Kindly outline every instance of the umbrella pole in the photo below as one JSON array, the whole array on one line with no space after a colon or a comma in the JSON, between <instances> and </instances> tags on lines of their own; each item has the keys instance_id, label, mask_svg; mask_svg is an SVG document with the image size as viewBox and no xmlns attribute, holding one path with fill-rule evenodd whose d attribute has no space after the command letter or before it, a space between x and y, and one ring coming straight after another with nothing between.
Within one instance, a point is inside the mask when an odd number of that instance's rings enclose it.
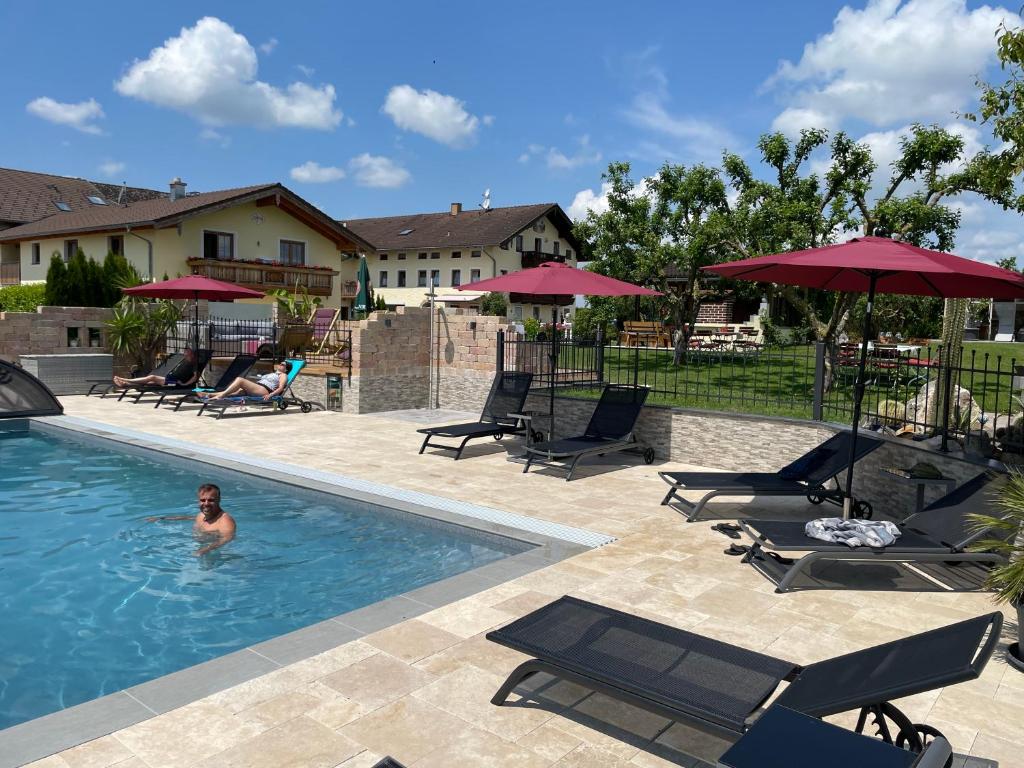
<instances>
[{"instance_id":1,"label":"umbrella pole","mask_svg":"<svg viewBox=\"0 0 1024 768\"><path fill-rule=\"evenodd\" d=\"M637 337L634 349L634 360L633 383L634 390L638 387L639 350L639 340ZM640 294L635 295L634 318L636 321L640 321Z\"/></svg>"},{"instance_id":2,"label":"umbrella pole","mask_svg":"<svg viewBox=\"0 0 1024 768\"><path fill-rule=\"evenodd\" d=\"M860 357L857 380L855 388L853 419L845 491L843 502L843 519L852 519L853 491L852 493L857 438L863 398L865 387L865 374L874 298L876 289L877 273L871 272L864 323Z\"/></svg>"},{"instance_id":3,"label":"umbrella pole","mask_svg":"<svg viewBox=\"0 0 1024 768\"><path fill-rule=\"evenodd\" d=\"M558 354L557 346L558 342L557 333L557 304L554 304L552 310L552 325L551 332L552 336L551 361L551 375L549 401L549 439L554 440L554 422L555 378L556 374Z\"/></svg>"},{"instance_id":4,"label":"umbrella pole","mask_svg":"<svg viewBox=\"0 0 1024 768\"><path fill-rule=\"evenodd\" d=\"M194 303L194 326L193 330L194 338L194 351L195 359L198 360L199 340L199 323L198 300L198 292L195 292Z\"/></svg>"}]
</instances>

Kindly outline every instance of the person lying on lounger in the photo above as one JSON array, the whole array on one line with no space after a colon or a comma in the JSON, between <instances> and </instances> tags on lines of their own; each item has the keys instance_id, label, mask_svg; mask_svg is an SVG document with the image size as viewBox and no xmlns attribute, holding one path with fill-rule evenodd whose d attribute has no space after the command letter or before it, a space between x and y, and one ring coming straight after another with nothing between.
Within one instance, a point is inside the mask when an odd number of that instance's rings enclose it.
<instances>
[{"instance_id":1,"label":"person lying on lounger","mask_svg":"<svg viewBox=\"0 0 1024 768\"><path fill-rule=\"evenodd\" d=\"M254 397L261 397L265 401L269 401L272 397L282 394L286 387L288 375L291 370L291 361L280 361L275 364L272 372L262 375L255 381L240 377L236 378L227 388L219 392L200 393L200 398L213 400L221 399L237 395L246 395Z\"/></svg>"},{"instance_id":2,"label":"person lying on lounger","mask_svg":"<svg viewBox=\"0 0 1024 768\"><path fill-rule=\"evenodd\" d=\"M113 382L115 386L123 388L141 386L170 386L191 387L195 385L200 375L200 371L196 365L195 351L191 349L186 349L181 363L165 376L154 374L133 378L126 378L118 376L113 376Z\"/></svg>"},{"instance_id":3,"label":"person lying on lounger","mask_svg":"<svg viewBox=\"0 0 1024 768\"><path fill-rule=\"evenodd\" d=\"M230 542L235 537L236 524L232 516L220 507L221 492L217 485L207 483L200 486L198 490L198 501L200 512L194 516L194 531L206 537L215 536L216 540L192 553L196 556L204 555ZM185 520L193 519L191 515L176 515L174 516L159 516L147 518L147 522Z\"/></svg>"}]
</instances>

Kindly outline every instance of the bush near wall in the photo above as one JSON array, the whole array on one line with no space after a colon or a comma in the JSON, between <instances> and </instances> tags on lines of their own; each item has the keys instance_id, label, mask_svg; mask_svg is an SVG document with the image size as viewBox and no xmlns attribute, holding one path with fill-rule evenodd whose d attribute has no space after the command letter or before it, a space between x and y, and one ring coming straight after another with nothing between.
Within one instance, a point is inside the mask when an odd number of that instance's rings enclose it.
<instances>
[{"instance_id":1,"label":"bush near wall","mask_svg":"<svg viewBox=\"0 0 1024 768\"><path fill-rule=\"evenodd\" d=\"M40 284L13 285L0 288L0 311L13 312L35 312L38 306L43 305L46 289L45 284Z\"/></svg>"}]
</instances>

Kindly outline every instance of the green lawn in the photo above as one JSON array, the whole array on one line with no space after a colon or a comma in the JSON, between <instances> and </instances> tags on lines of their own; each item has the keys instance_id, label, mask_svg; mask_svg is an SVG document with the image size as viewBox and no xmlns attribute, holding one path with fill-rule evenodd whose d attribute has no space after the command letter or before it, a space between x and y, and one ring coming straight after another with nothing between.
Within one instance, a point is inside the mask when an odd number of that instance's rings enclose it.
<instances>
[{"instance_id":1,"label":"green lawn","mask_svg":"<svg viewBox=\"0 0 1024 768\"><path fill-rule=\"evenodd\" d=\"M650 404L805 418L812 417L814 374L814 346L805 345L764 350L758 354L695 357L682 366L672 365L672 350L639 349L638 384L651 387ZM1013 364L1024 364L1024 343L969 342L965 344L961 385L969 390L985 412L1017 412L1021 409L1010 388ZM865 412L877 412L878 403L887 400L903 403L916 395L937 373L934 368L901 366L898 372L886 369L873 370L865 395ZM838 372L832 390L826 395L824 418L841 422L848 421L852 415L853 371L848 369ZM607 346L604 351L604 382L632 384L635 350ZM593 348L575 348L567 345L560 350L559 370L593 371L596 366ZM596 398L599 388L580 386L565 390L567 394Z\"/></svg>"}]
</instances>

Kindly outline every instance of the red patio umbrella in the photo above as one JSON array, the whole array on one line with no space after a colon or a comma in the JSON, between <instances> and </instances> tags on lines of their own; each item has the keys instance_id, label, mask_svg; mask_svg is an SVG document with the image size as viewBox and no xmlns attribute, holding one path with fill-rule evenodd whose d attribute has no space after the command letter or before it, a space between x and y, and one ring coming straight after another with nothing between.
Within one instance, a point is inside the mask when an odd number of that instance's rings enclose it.
<instances>
[{"instance_id":1,"label":"red patio umbrella","mask_svg":"<svg viewBox=\"0 0 1024 768\"><path fill-rule=\"evenodd\" d=\"M194 300L194 330L195 349L198 353L199 339L198 300L227 301L246 298L261 298L265 295L261 292L231 283L220 281L197 275L191 275L154 283L147 283L122 290L126 294L150 298L177 299L190 299Z\"/></svg>"},{"instance_id":2,"label":"red patio umbrella","mask_svg":"<svg viewBox=\"0 0 1024 768\"><path fill-rule=\"evenodd\" d=\"M865 383L865 372L875 292L955 298L990 298L1011 299L1024 297L1024 278L1021 274L950 254L926 249L888 238L864 236L851 239L846 243L799 251L758 257L703 268L722 277L849 292L867 292L867 306L855 394L851 444L844 503L844 517L850 514L856 443Z\"/></svg>"},{"instance_id":3,"label":"red patio umbrella","mask_svg":"<svg viewBox=\"0 0 1024 768\"><path fill-rule=\"evenodd\" d=\"M658 296L660 292L585 270L574 268L560 262L546 262L536 267L522 270L470 284L458 286L458 290L488 291L525 294L556 305L570 303L575 295L608 296L636 296L636 312L639 313L639 296ZM554 428L554 389L558 352L558 341L556 329L557 308L553 305L552 316L552 334L550 408L551 432ZM634 387L637 387L639 347L637 345L634 363Z\"/></svg>"}]
</instances>

